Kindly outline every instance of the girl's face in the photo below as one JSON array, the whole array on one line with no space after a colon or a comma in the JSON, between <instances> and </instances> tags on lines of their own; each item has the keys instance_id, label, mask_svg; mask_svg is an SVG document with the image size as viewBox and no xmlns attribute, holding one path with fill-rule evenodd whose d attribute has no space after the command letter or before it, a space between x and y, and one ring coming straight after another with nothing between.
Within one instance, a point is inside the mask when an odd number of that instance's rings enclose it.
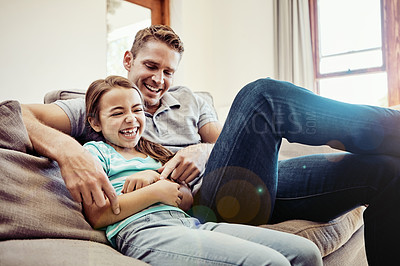
<instances>
[{"instance_id":1,"label":"girl's face","mask_svg":"<svg viewBox=\"0 0 400 266\"><path fill-rule=\"evenodd\" d=\"M101 97L99 105L99 121L95 121L91 122L93 129L98 132L101 131L108 144L114 147L117 151L126 149L127 148L131 149L135 147L145 129L145 116L143 107L139 93L134 89L130 89L117 87L108 91Z\"/></svg>"}]
</instances>

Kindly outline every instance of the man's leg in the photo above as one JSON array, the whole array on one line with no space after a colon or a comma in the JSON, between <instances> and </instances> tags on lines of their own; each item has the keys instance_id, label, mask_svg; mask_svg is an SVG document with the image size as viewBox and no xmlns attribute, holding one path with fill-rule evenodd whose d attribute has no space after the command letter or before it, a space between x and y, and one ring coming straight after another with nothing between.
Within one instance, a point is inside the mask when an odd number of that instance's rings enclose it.
<instances>
[{"instance_id":1,"label":"man's leg","mask_svg":"<svg viewBox=\"0 0 400 266\"><path fill-rule=\"evenodd\" d=\"M317 221L328 221L344 213L353 208L364 204L369 205L364 213L365 231L365 239L368 261L370 265L390 265L397 260L398 245L393 245L391 239L400 238L400 213L398 209L400 205L400 157L377 155L359 155L344 153L342 154L320 155L306 156L280 162L278 186L274 212L272 216L272 222L279 222L292 219L303 219Z\"/></svg>"},{"instance_id":2,"label":"man's leg","mask_svg":"<svg viewBox=\"0 0 400 266\"><path fill-rule=\"evenodd\" d=\"M250 84L241 90L233 104L222 132L211 154L205 173L202 186L195 198L194 215L204 220L213 220L252 224L260 224L268 222L274 207L278 184L278 166L277 157L282 136L293 142L314 145L327 145L360 154L382 154L400 156L400 116L398 111L369 106L347 104L324 98L288 83L265 79ZM372 206L383 207L381 201L371 198L370 206L366 213L366 231L376 242L378 234L369 233L375 229L372 222L378 211L370 211ZM320 219L336 216L356 206L357 202L345 201L345 205L333 203L336 208L328 208L328 214L321 213ZM322 164L312 167L303 163L315 176L316 185L322 185L325 179L319 174L326 166ZM296 182L288 183L292 191L298 191L300 183L305 182L306 175L299 173ZM393 187L385 186L392 192L380 197L396 202L398 200ZM386 222L387 227L398 221L397 213L385 213L387 220L395 222ZM355 166L352 171L343 173L345 178L352 179L355 173L362 170L360 166ZM379 183L383 175L377 172L372 178ZM388 178L397 178L393 182L397 184L398 175L392 173ZM315 209L315 205L305 204L308 208ZM280 179L286 179L285 174L280 174ZM339 176L336 171L332 171L334 177ZM332 179L335 185L342 182ZM335 195L331 201L340 200ZM367 243L367 250L371 250L370 243ZM380 243L387 241L386 235Z\"/></svg>"},{"instance_id":3,"label":"man's leg","mask_svg":"<svg viewBox=\"0 0 400 266\"><path fill-rule=\"evenodd\" d=\"M398 111L369 106L348 104L321 97L305 89L297 87L292 84L268 79L262 79L249 84L240 91L234 101L221 134L214 147L204 174L202 187L196 195L194 213L199 218L205 220L223 220L236 223L259 224L267 222L273 209L276 195L278 162L277 157L282 137L294 142L312 145L328 145L355 153L400 155L400 116Z\"/></svg>"}]
</instances>

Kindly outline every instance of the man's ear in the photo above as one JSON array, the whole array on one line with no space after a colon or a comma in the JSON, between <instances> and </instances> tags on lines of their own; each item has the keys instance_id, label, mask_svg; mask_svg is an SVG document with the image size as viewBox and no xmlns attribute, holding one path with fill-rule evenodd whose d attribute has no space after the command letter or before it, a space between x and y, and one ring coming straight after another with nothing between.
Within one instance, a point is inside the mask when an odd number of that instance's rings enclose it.
<instances>
[{"instance_id":1,"label":"man's ear","mask_svg":"<svg viewBox=\"0 0 400 266\"><path fill-rule=\"evenodd\" d=\"M100 132L101 130L101 126L99 122L96 118L92 117L88 117L88 121L90 125L93 129L94 130L97 132Z\"/></svg>"},{"instance_id":2,"label":"man's ear","mask_svg":"<svg viewBox=\"0 0 400 266\"><path fill-rule=\"evenodd\" d=\"M130 71L133 60L133 55L130 51L126 51L124 55L123 62L124 68L128 71Z\"/></svg>"}]
</instances>

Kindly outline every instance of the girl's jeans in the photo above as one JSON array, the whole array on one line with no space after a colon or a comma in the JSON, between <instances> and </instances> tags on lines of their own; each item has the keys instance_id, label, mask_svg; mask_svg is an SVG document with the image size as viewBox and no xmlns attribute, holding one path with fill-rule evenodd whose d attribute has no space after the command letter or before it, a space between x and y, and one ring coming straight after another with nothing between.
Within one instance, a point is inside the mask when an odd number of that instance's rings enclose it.
<instances>
[{"instance_id":1,"label":"girl's jeans","mask_svg":"<svg viewBox=\"0 0 400 266\"><path fill-rule=\"evenodd\" d=\"M277 222L294 218L318 221L328 221L360 205L369 204L364 214L367 259L370 265L389 265L397 260L397 245L393 245L391 239L400 239L400 139L400 112L393 110L371 106L347 104L321 97L305 89L297 87L292 84L268 79L261 79L247 85L238 94L234 101L221 134L210 156L203 179L202 187L196 196L193 214L202 221L224 221L257 225L269 222ZM328 145L348 152L328 155L312 155L278 162L278 153L282 138L286 138L290 142L294 142L312 145Z\"/></svg>"},{"instance_id":2,"label":"girl's jeans","mask_svg":"<svg viewBox=\"0 0 400 266\"><path fill-rule=\"evenodd\" d=\"M125 255L139 259L153 265L171 266L184 265L219 265L223 266L232 265L247 265L251 266L274 265L287 266L291 265L304 266L322 266L322 260L317 246L309 240L299 236L258 227L234 224L208 222L202 225L196 218L187 218L183 213L174 211L162 211L148 214L134 221L121 230L116 236L115 242L118 250Z\"/></svg>"}]
</instances>

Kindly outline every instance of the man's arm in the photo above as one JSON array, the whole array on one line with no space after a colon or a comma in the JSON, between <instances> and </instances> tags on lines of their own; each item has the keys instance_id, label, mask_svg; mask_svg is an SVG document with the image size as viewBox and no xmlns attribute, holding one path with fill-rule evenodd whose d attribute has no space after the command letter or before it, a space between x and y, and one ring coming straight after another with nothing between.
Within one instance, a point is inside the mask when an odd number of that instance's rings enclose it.
<instances>
[{"instance_id":1,"label":"man's arm","mask_svg":"<svg viewBox=\"0 0 400 266\"><path fill-rule=\"evenodd\" d=\"M30 104L26 105L21 103L22 112L25 123L31 121L36 122L38 121L47 126L60 131L66 134L70 135L71 129L70 121L67 115L60 107L55 104Z\"/></svg>"},{"instance_id":2,"label":"man's arm","mask_svg":"<svg viewBox=\"0 0 400 266\"><path fill-rule=\"evenodd\" d=\"M199 134L201 137L203 143L215 143L217 140L222 130L222 125L218 122L211 122L204 125L204 126L199 129Z\"/></svg>"},{"instance_id":3,"label":"man's arm","mask_svg":"<svg viewBox=\"0 0 400 266\"><path fill-rule=\"evenodd\" d=\"M61 108L54 104L36 104L32 105L21 105L23 120L28 132L29 137L36 152L44 156L56 161L59 165L63 179L74 200L78 202L84 202L90 206L94 201L97 206L102 207L106 205L105 196L110 200L114 213L119 213L119 206L117 196L113 188L103 170L99 162L94 159L89 152L82 147L75 139L68 135L71 130L69 118Z\"/></svg>"},{"instance_id":4,"label":"man's arm","mask_svg":"<svg viewBox=\"0 0 400 266\"><path fill-rule=\"evenodd\" d=\"M159 169L161 173L160 179L165 179L169 176L175 180L184 181L188 183L195 179L205 168L206 163L212 150L213 146L222 130L222 125L218 122L209 122L199 129L199 133L202 139L203 143L189 146L179 150L171 160L166 163L163 167Z\"/></svg>"}]
</instances>

